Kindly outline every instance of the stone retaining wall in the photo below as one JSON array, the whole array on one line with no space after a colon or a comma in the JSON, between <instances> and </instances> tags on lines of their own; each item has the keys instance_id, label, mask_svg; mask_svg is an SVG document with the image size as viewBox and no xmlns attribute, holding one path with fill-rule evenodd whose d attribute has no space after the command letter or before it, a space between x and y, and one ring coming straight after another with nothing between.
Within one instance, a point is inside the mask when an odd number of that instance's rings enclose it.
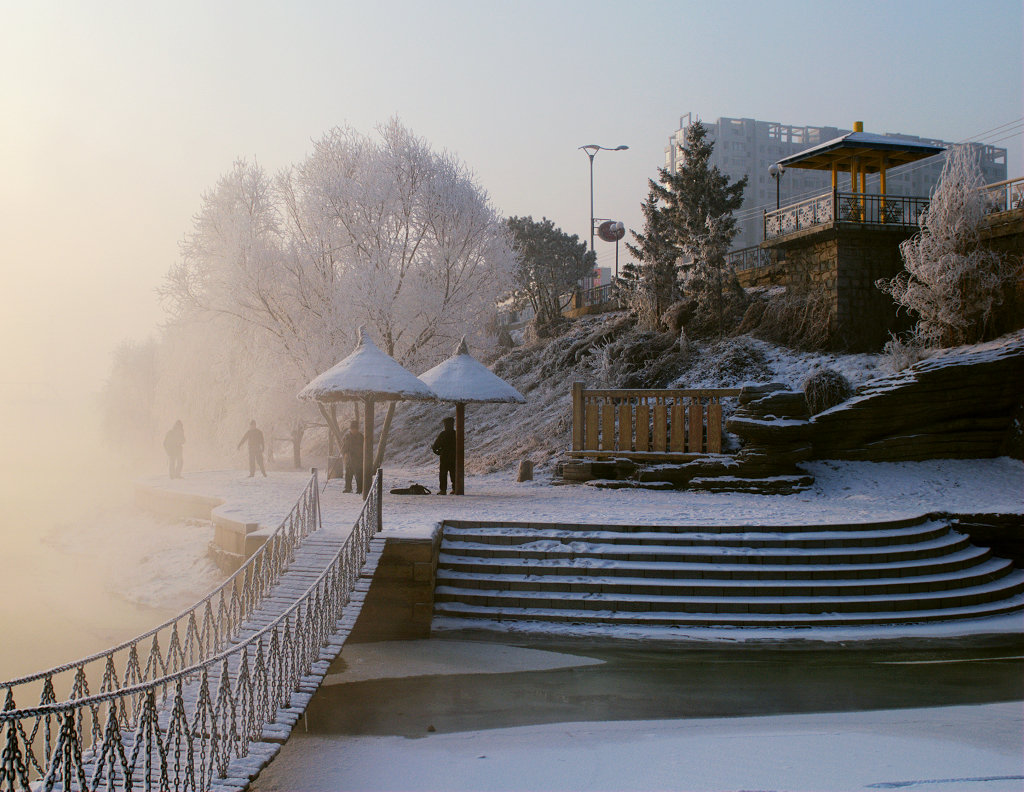
<instances>
[{"instance_id":1,"label":"stone retaining wall","mask_svg":"<svg viewBox=\"0 0 1024 792\"><path fill-rule=\"evenodd\" d=\"M389 640L407 640L429 637L433 613L435 581L442 526L436 525L430 538L384 537L384 548L360 614L349 640L359 642L369 642Z\"/></svg>"},{"instance_id":2,"label":"stone retaining wall","mask_svg":"<svg viewBox=\"0 0 1024 792\"><path fill-rule=\"evenodd\" d=\"M224 503L222 498L164 489L135 483L135 502L141 508L160 515L180 519L196 519L211 520L214 528L214 536L207 549L220 570L227 574L233 573L265 542L267 534L258 523L245 523L218 514L215 510Z\"/></svg>"}]
</instances>

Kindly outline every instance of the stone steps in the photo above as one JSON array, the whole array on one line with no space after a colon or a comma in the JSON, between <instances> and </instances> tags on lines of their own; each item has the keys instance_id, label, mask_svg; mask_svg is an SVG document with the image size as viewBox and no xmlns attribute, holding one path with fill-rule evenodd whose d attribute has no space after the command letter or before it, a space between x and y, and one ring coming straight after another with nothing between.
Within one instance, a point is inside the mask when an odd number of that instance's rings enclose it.
<instances>
[{"instance_id":1,"label":"stone steps","mask_svg":"<svg viewBox=\"0 0 1024 792\"><path fill-rule=\"evenodd\" d=\"M452 522L444 525L435 592L435 619L451 630L462 620L498 622L536 621L593 624L774 626L907 623L975 618L1024 608L1024 573L951 529L947 520L924 516L914 519L861 524L786 526L685 526L545 524Z\"/></svg>"}]
</instances>

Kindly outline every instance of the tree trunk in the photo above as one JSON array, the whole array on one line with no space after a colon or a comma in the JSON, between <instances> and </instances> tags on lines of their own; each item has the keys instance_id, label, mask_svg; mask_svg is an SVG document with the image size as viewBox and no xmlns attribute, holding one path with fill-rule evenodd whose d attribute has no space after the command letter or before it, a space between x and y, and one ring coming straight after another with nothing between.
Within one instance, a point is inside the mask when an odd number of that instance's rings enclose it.
<instances>
[{"instance_id":1,"label":"tree trunk","mask_svg":"<svg viewBox=\"0 0 1024 792\"><path fill-rule=\"evenodd\" d=\"M329 431L334 438L340 450L342 443L343 437L339 427L335 418L326 408L321 402L317 402L318 407L327 424Z\"/></svg>"},{"instance_id":2,"label":"tree trunk","mask_svg":"<svg viewBox=\"0 0 1024 792\"><path fill-rule=\"evenodd\" d=\"M293 462L295 469L302 469L301 454L301 444L304 435L305 427L299 426L294 429L291 433L291 439L293 447Z\"/></svg>"},{"instance_id":3,"label":"tree trunk","mask_svg":"<svg viewBox=\"0 0 1024 792\"><path fill-rule=\"evenodd\" d=\"M396 400L390 400L382 428L373 467L374 472L381 467L389 436L389 432L396 406Z\"/></svg>"},{"instance_id":4,"label":"tree trunk","mask_svg":"<svg viewBox=\"0 0 1024 792\"><path fill-rule=\"evenodd\" d=\"M362 465L363 469L361 493L365 499L368 495L375 468L371 468L375 427L374 426L374 402L372 398L366 398L364 402L364 444Z\"/></svg>"}]
</instances>

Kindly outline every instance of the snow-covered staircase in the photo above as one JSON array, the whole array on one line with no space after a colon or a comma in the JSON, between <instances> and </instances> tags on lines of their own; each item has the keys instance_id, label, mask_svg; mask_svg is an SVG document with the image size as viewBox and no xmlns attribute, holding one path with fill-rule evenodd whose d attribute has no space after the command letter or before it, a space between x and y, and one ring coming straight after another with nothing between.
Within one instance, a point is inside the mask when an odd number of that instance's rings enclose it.
<instances>
[{"instance_id":1,"label":"snow-covered staircase","mask_svg":"<svg viewBox=\"0 0 1024 792\"><path fill-rule=\"evenodd\" d=\"M435 591L435 629L457 629L482 626L484 622L533 621L644 626L791 626L893 624L979 618L1024 609L1024 573L952 529L947 519L926 516L915 519L865 524L767 527L589 525L450 521L444 524Z\"/></svg>"}]
</instances>

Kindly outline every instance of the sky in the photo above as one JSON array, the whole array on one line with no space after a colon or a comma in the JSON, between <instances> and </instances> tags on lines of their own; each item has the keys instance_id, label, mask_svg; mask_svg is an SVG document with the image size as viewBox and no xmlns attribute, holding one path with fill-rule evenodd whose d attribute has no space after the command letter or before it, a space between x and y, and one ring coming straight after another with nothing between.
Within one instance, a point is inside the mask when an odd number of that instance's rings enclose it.
<instances>
[{"instance_id":1,"label":"sky","mask_svg":"<svg viewBox=\"0 0 1024 792\"><path fill-rule=\"evenodd\" d=\"M156 292L206 191L239 157L257 161L271 173L299 162L331 127L348 124L365 133L394 116L438 150L453 152L472 170L500 214L545 217L585 239L589 220L589 165L580 145L629 146L627 151L599 152L594 165L595 214L641 228L640 206L682 115L690 112L710 122L721 116L847 128L860 119L868 131L909 133L955 141L980 139L1009 149L1009 176L1024 176L1022 4L1020 0L856 2L826 0L614 2L458 0L367 2L296 0L292 2L64 2L0 0L0 273L1 384L79 385L95 391L109 372L111 351L121 342L143 340L157 332L163 314ZM599 265L614 262L613 245L599 249Z\"/></svg>"}]
</instances>

